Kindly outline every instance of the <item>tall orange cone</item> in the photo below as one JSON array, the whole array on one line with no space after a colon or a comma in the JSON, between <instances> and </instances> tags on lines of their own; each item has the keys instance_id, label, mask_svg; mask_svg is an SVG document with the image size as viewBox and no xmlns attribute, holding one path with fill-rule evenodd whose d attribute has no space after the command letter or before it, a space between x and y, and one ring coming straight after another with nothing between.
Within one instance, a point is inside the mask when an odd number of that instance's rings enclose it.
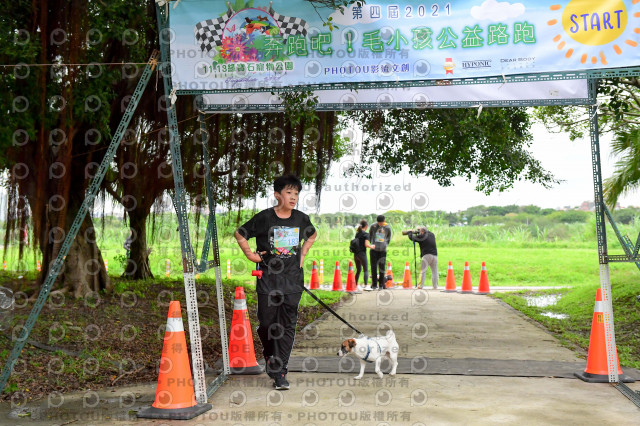
<instances>
[{"instance_id":1,"label":"tall orange cone","mask_svg":"<svg viewBox=\"0 0 640 426\"><path fill-rule=\"evenodd\" d=\"M361 293L361 291L359 291L357 287L355 278L355 274L352 261L349 261L349 265L347 278L346 291L350 293Z\"/></svg>"},{"instance_id":2,"label":"tall orange cone","mask_svg":"<svg viewBox=\"0 0 640 426\"><path fill-rule=\"evenodd\" d=\"M246 301L243 287L236 287L233 316L230 332L229 350L230 374L244 375L261 374L263 371L256 361L254 345L250 322L248 314Z\"/></svg>"},{"instance_id":3,"label":"tall orange cone","mask_svg":"<svg viewBox=\"0 0 640 426\"><path fill-rule=\"evenodd\" d=\"M463 276L463 280L462 287L460 292L463 293L472 293L472 283L469 266L469 263L466 261L465 263Z\"/></svg>"},{"instance_id":4,"label":"tall orange cone","mask_svg":"<svg viewBox=\"0 0 640 426\"><path fill-rule=\"evenodd\" d=\"M456 292L456 285L454 271L452 265L452 261L449 261L448 266L447 276L445 289L442 291L447 292Z\"/></svg>"},{"instance_id":5,"label":"tall orange cone","mask_svg":"<svg viewBox=\"0 0 640 426\"><path fill-rule=\"evenodd\" d=\"M332 291L344 291L343 286L340 268L339 263L340 262L336 261L336 265L334 273L334 277Z\"/></svg>"},{"instance_id":6,"label":"tall orange cone","mask_svg":"<svg viewBox=\"0 0 640 426\"><path fill-rule=\"evenodd\" d=\"M317 265L316 266L316 261L313 261L313 264L311 276L309 288L312 289L319 289L320 287Z\"/></svg>"},{"instance_id":7,"label":"tall orange cone","mask_svg":"<svg viewBox=\"0 0 640 426\"><path fill-rule=\"evenodd\" d=\"M412 287L412 282L409 264L409 262L405 262L405 267L403 281L403 289L411 289Z\"/></svg>"},{"instance_id":8,"label":"tall orange cone","mask_svg":"<svg viewBox=\"0 0 640 426\"><path fill-rule=\"evenodd\" d=\"M186 420L197 416L211 409L211 404L198 404L195 399L194 387L187 349L180 305L180 301L171 301L169 309L160 364L155 400L152 406L143 408L137 413L137 417L159 419L167 419Z\"/></svg>"},{"instance_id":9,"label":"tall orange cone","mask_svg":"<svg viewBox=\"0 0 640 426\"><path fill-rule=\"evenodd\" d=\"M482 261L481 273L479 282L478 289L474 294L478 294L482 295L489 294L490 292L488 276L486 268L486 263Z\"/></svg>"},{"instance_id":10,"label":"tall orange cone","mask_svg":"<svg viewBox=\"0 0 640 426\"><path fill-rule=\"evenodd\" d=\"M609 382L604 319L603 304L601 289L597 288L596 297L592 322L588 355L586 369L582 372L577 372L573 374L584 381L592 383L607 383ZM617 368L620 382L634 382L634 379L623 374L619 363L617 349L616 347L616 356Z\"/></svg>"},{"instance_id":11,"label":"tall orange cone","mask_svg":"<svg viewBox=\"0 0 640 426\"><path fill-rule=\"evenodd\" d=\"M387 262L387 269L385 277L386 282L385 283L385 288L393 288L394 285L393 280L393 274L391 264L391 262Z\"/></svg>"}]
</instances>

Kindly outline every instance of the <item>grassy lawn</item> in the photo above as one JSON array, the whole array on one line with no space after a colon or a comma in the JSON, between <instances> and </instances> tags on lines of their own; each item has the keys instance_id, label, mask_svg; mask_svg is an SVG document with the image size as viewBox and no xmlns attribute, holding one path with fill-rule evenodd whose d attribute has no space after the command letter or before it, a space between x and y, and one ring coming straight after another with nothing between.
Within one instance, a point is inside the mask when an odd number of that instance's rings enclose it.
<instances>
[{"instance_id":1,"label":"grassy lawn","mask_svg":"<svg viewBox=\"0 0 640 426\"><path fill-rule=\"evenodd\" d=\"M599 280L593 284L587 284L561 290L522 291L513 293L500 293L495 296L543 325L557 336L563 344L571 348L579 347L586 351L588 348L596 291L600 286ZM640 275L635 265L627 264L612 269L611 275L615 334L620 363L626 366L640 369ZM555 304L545 307L528 306L525 296L539 295L556 294L561 296ZM542 313L566 314L567 319L556 319Z\"/></svg>"}]
</instances>

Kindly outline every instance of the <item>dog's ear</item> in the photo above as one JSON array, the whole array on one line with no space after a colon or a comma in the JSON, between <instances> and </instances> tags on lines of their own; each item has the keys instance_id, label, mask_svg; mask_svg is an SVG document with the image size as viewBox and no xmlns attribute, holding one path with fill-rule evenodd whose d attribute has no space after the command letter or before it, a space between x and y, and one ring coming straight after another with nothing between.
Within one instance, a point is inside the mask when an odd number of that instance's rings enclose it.
<instances>
[{"instance_id":1,"label":"dog's ear","mask_svg":"<svg viewBox=\"0 0 640 426\"><path fill-rule=\"evenodd\" d=\"M348 339L348 342L349 348L352 348L356 346L356 344L355 339Z\"/></svg>"}]
</instances>

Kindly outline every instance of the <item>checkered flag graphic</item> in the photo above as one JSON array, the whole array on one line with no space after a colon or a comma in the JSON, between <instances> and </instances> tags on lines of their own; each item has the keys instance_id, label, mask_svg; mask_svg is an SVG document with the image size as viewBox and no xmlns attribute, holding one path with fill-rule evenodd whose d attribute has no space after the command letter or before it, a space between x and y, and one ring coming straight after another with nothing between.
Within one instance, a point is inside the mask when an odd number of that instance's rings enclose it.
<instances>
[{"instance_id":1,"label":"checkered flag graphic","mask_svg":"<svg viewBox=\"0 0 640 426\"><path fill-rule=\"evenodd\" d=\"M270 2L268 13L277 21L280 28L280 36L281 34L285 40L290 36L295 35L300 35L304 37L307 35L308 29L308 23L304 20L300 18L282 15L274 11Z\"/></svg>"},{"instance_id":2,"label":"checkered flag graphic","mask_svg":"<svg viewBox=\"0 0 640 426\"><path fill-rule=\"evenodd\" d=\"M228 10L224 15L216 19L210 19L197 23L195 27L195 37L200 45L202 51L211 51L217 46L222 45L222 37L225 24L234 13L234 12L229 3L228 4Z\"/></svg>"}]
</instances>

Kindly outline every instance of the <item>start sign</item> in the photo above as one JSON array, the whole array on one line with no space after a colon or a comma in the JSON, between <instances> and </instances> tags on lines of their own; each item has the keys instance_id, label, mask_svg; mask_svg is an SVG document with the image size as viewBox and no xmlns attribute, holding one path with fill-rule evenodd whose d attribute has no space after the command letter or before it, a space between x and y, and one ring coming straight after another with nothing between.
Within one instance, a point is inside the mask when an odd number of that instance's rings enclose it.
<instances>
[{"instance_id":1,"label":"start sign","mask_svg":"<svg viewBox=\"0 0 640 426\"><path fill-rule=\"evenodd\" d=\"M609 43L616 39L623 33L626 28L628 20L628 15L626 7L623 1L619 0L571 0L562 13L562 24L565 31L572 39L581 44L595 46L604 45Z\"/></svg>"}]
</instances>

